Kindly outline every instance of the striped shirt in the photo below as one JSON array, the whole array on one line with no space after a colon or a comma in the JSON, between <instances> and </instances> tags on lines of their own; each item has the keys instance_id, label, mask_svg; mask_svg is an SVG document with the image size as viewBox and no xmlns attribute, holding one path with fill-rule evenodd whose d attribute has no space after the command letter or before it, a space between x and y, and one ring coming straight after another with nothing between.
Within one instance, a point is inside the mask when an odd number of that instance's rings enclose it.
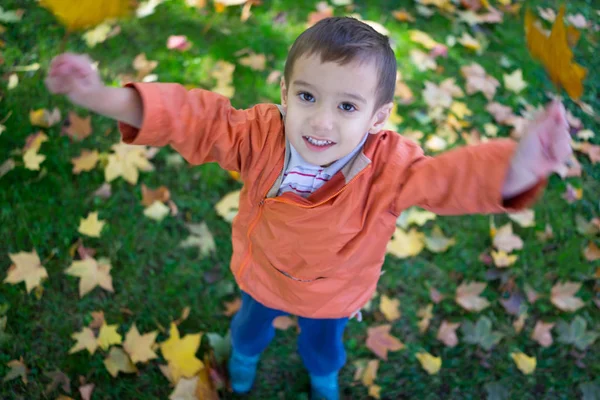
<instances>
[{"instance_id":1,"label":"striped shirt","mask_svg":"<svg viewBox=\"0 0 600 400\"><path fill-rule=\"evenodd\" d=\"M350 153L326 167L311 164L304 160L294 147L289 143L291 152L289 161L287 166L277 195L280 195L286 192L293 192L300 196L305 198L322 186L349 161L361 150L368 136L368 132L357 147Z\"/></svg>"}]
</instances>

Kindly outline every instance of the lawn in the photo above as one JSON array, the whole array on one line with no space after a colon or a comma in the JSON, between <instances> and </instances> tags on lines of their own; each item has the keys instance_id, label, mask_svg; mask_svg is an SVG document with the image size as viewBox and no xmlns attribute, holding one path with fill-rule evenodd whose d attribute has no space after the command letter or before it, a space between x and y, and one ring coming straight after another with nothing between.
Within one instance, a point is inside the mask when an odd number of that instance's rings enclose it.
<instances>
[{"instance_id":1,"label":"lawn","mask_svg":"<svg viewBox=\"0 0 600 400\"><path fill-rule=\"evenodd\" d=\"M68 353L75 343L71 336L92 322L92 312L102 310L108 324L116 324L123 338L134 322L141 333L157 330L159 344L169 338L169 326L189 306L190 315L177 326L182 335L200 332L227 335L230 318L224 314L225 303L240 297L228 264L231 255L230 224L215 212L215 205L226 195L242 186L216 164L193 166L177 163L172 148L162 148L151 160L155 170L141 173L135 185L119 178L110 183L112 194L106 199L93 194L105 181L104 169L111 146L120 141L115 122L97 115L91 115L92 134L80 141L61 133L63 122L44 129L31 124L30 110L59 108L64 119L71 110L84 117L89 113L48 92L43 83L51 59L59 53L65 32L54 16L33 0L3 0L3 10L24 9L21 21L1 24L6 28L0 35L0 125L7 127L0 135L0 164L12 158L17 166L0 177L0 279L5 280L11 265L9 254L36 251L49 277L28 294L24 284L0 283L0 378L9 374L8 362L22 358L28 369L26 383L20 378L1 381L1 399L56 399L65 390L46 391L50 372L61 370L71 379L72 398L81 398L77 388L85 383L94 383L93 399L167 398L174 389L158 367L166 363L158 349L159 359L137 364L138 373L111 376L103 363L108 351ZM600 167L582 152L576 152L582 174L571 177L552 176L541 201L536 204L534 226L523 227L513 221L514 232L523 240L523 248L512 253L519 257L509 268L496 268L491 258L490 216L439 217L415 229L429 235L435 224L457 242L445 252L422 251L403 260L389 254L372 306L363 312L363 322L351 319L345 337L349 363L341 370L342 397L347 399L368 398L368 388L354 378L356 361L378 359L366 345L368 328L390 323L391 333L406 345L380 362L375 381L382 399L545 399L600 399L600 340L577 349L557 327L582 317L591 335L600 333L600 262L583 255L590 243L600 244L599 229L589 222L600 216ZM310 13L316 12L317 1L266 0L252 7L248 21L240 21L241 5L216 12L211 1L203 10L188 6L183 0L167 0L149 16L118 21L121 32L90 49L79 32L69 35L64 46L68 51L90 54L107 84L120 85L124 74L136 75L131 63L140 52L159 63L153 72L161 82L177 82L190 87L216 88L213 72L221 59L234 64L232 105L243 109L262 102L279 102L279 80L268 80L272 71L283 71L287 49L305 28ZM548 92L557 92L540 63L532 59L526 47L523 20L527 6L537 14L537 6L558 8L558 1L529 1L515 14L505 13L502 23L470 26L451 13L429 6L434 14L427 18L417 12L416 2L355 1L352 12L388 28L403 79L415 96L409 105L398 99L398 132L423 131L425 138L436 132L436 124L425 119L428 107L422 95L426 80L437 84L452 76L463 90L466 84L460 68L476 62L501 83L493 99L521 113L526 103L536 106L548 102ZM308 399L309 380L296 351L296 329L281 330L263 356L257 381L248 399ZM590 26L584 29L574 50L575 60L588 69L581 101L600 111L599 6L591 0L568 1L567 14L581 13ZM111 261L114 293L98 288L80 298L77 278L63 273L78 257L72 253L79 242ZM422 30L440 43L469 31L484 46L479 53L457 43L436 59L438 70L421 70L411 60L411 49L427 50L410 39L410 29ZM469 342L460 328L456 347L448 347L435 337L443 320L465 324L487 318L502 338L488 350ZM166 186L178 211L159 222L143 215L142 183L151 188ZM498 124L486 109L488 101L480 92L460 98L473 113L465 119L482 133L486 123L499 126L498 136L508 136L512 128ZM453 299L458 285L472 281L488 283L483 295L491 305L479 312L468 312ZM217 251L202 258L197 248L179 247L190 234L185 224L205 222L214 237ZM551 302L551 288L562 281L582 284L577 295L585 304L574 312L562 311ZM49 137L38 150L46 157L37 171L24 168L22 154L28 136L41 130ZM592 145L600 144L598 120L565 95L565 107L597 136L588 139ZM85 149L102 152L98 168L74 175L71 160ZM79 221L95 210L106 224L99 239L78 233ZM435 288L446 297L435 304L428 331L420 333L418 311L432 302L429 289ZM543 347L530 337L538 321L556 322L551 346ZM502 76L521 68L527 87L518 94L504 88ZM400 300L401 317L388 322L380 309L381 295ZM440 372L428 375L415 356L424 351L442 359ZM536 358L537 364L532 374L523 374L510 356L517 351ZM186 52L166 48L170 35L185 35L192 45ZM266 68L257 70L239 60L252 53L266 55ZM399 22L391 12L404 7L416 18L415 22ZM512 323L525 311L524 327L518 333ZM497 228L511 221L505 214L493 218ZM526 299L527 287L541 295L535 303ZM511 314L501 301L517 301L517 311ZM198 353L200 358L210 347L205 335ZM565 199L569 184L583 192ZM539 240L548 223L554 237ZM334 15L350 14L344 6L336 6ZM576 127L572 129L576 143L584 143ZM19 68L39 62L39 70ZM223 389L220 398L235 398ZM461 137L454 145L466 145Z\"/></svg>"}]
</instances>

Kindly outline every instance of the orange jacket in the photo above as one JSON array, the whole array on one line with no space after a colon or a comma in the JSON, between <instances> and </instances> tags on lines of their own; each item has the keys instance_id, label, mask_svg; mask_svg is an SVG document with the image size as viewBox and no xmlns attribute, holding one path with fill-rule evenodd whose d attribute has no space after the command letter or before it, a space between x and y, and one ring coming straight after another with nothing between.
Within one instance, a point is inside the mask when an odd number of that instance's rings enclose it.
<instances>
[{"instance_id":1,"label":"orange jacket","mask_svg":"<svg viewBox=\"0 0 600 400\"><path fill-rule=\"evenodd\" d=\"M246 110L235 110L226 97L199 89L188 91L178 84L132 84L143 100L143 122L140 130L120 123L123 139L126 143L156 146L170 145L192 164L217 161L222 168L240 172L244 184L240 197L239 211L232 224L233 251L231 269L240 288L264 305L296 315L313 318L337 318L351 316L369 300L375 290L386 253L386 246L394 231L398 215L409 206L419 206L439 214L496 213L512 211L532 203L543 187L544 183L503 204L501 190L515 144L509 140L495 140L481 145L459 148L436 157L425 156L419 146L395 132L385 131L369 136L361 152L323 186L306 199L290 192L276 196L289 150L286 146L283 117L275 104L260 104Z\"/></svg>"}]
</instances>

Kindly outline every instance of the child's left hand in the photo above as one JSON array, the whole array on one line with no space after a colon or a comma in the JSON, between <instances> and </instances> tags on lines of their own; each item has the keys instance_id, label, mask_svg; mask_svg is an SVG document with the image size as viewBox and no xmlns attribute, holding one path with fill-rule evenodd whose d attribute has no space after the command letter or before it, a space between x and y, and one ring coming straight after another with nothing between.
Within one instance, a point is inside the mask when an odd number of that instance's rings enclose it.
<instances>
[{"instance_id":1,"label":"child's left hand","mask_svg":"<svg viewBox=\"0 0 600 400\"><path fill-rule=\"evenodd\" d=\"M547 177L554 172L562 168L570 159L572 153L571 142L564 105L558 101L554 101L546 109L543 115L529 126L525 135L520 142L512 160L502 192L503 197L507 199L515 196L534 186L539 180Z\"/></svg>"}]
</instances>

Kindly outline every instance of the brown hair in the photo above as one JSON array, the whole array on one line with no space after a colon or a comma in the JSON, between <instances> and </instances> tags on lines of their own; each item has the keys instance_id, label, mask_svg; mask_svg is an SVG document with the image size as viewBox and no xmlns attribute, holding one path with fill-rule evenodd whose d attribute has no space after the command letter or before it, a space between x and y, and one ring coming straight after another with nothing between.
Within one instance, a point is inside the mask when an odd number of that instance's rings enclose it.
<instances>
[{"instance_id":1,"label":"brown hair","mask_svg":"<svg viewBox=\"0 0 600 400\"><path fill-rule=\"evenodd\" d=\"M370 26L354 18L348 17L331 17L322 20L302 33L295 41L287 57L284 73L285 82L288 88L295 61L301 56L305 55L309 56L315 54L320 55L322 62L336 62L342 66L356 60L363 61L374 61L379 73L378 87L376 91L377 98L374 110L387 103L393 101L397 70L395 55L390 46L388 37L377 32Z\"/></svg>"}]
</instances>

